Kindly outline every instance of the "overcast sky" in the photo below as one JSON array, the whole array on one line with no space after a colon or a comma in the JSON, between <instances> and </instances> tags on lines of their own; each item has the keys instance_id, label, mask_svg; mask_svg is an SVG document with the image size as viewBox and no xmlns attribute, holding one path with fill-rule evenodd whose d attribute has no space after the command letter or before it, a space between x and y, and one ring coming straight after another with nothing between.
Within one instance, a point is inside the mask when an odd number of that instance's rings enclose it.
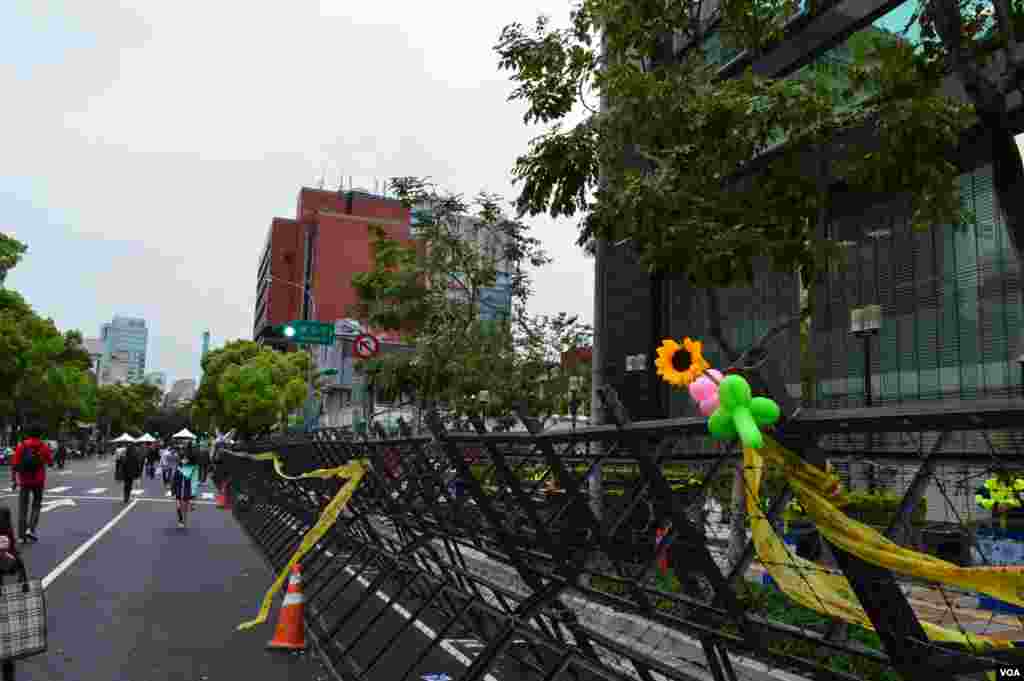
<instances>
[{"instance_id":1,"label":"overcast sky","mask_svg":"<svg viewBox=\"0 0 1024 681\"><path fill-rule=\"evenodd\" d=\"M290 1L279 3L210 1L144 2L9 0L0 3L0 150L0 229L29 244L27 258L8 276L7 285L21 291L40 314L93 337L114 314L145 317L151 330L147 370L165 370L170 380L199 376L200 334L209 328L215 346L251 334L257 261L272 216L294 217L298 187L314 185L324 166L332 188L342 174L372 188L373 179L404 175L430 176L445 187L471 196L482 189L515 198L510 173L515 158L541 130L522 125L523 106L505 101L513 87L492 52L504 24L533 21L539 12L565 23L570 0L410 2ZM590 323L592 316L593 263L575 247L576 221L528 220L556 262L537 274L532 312L575 312Z\"/></svg>"}]
</instances>

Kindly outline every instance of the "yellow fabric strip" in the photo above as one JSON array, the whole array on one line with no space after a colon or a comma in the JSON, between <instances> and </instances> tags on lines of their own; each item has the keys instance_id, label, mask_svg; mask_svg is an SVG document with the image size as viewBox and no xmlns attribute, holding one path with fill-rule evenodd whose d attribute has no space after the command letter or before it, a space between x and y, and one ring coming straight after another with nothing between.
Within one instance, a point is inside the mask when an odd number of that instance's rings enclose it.
<instances>
[{"instance_id":1,"label":"yellow fabric strip","mask_svg":"<svg viewBox=\"0 0 1024 681\"><path fill-rule=\"evenodd\" d=\"M987 594L1015 605L1024 606L1024 566L992 566L962 567L897 544L867 525L850 518L826 498L825 490L810 477L807 470L821 471L801 460L791 452L787 452L772 438L766 437L762 453L768 460L783 465L791 487L823 536L843 550L860 557L867 562L899 573Z\"/></svg>"},{"instance_id":2,"label":"yellow fabric strip","mask_svg":"<svg viewBox=\"0 0 1024 681\"><path fill-rule=\"evenodd\" d=\"M744 448L744 474L746 481L746 501L753 539L759 560L783 592L800 605L816 612L873 630L873 625L857 599L844 575L826 572L822 566L795 555L776 534L758 501L763 464L762 452L768 459L784 466L791 488L825 538L868 562L895 570L893 566L898 563L905 573L936 580L935 560L913 560L905 554L931 558L897 545L870 528L847 517L826 498L835 492L834 477L803 461L793 453L783 449L772 438L766 437L763 451ZM970 633L963 633L923 621L922 626L930 640L971 644L980 652L988 647L1010 648L1014 644ZM881 557L875 548L886 544L886 551L902 551L897 557ZM997 593L1005 592L1004 588L996 588ZM946 583L958 584L947 578Z\"/></svg>"},{"instance_id":3,"label":"yellow fabric strip","mask_svg":"<svg viewBox=\"0 0 1024 681\"><path fill-rule=\"evenodd\" d=\"M274 452L247 457L261 461L272 460L277 474L287 479L294 480L306 478L348 478L347 482L325 508L317 522L305 535L299 547L278 576L264 597L257 617L253 620L240 624L238 629L243 630L251 628L266 621L271 608L273 599L285 583L293 566L320 541L323 536L335 523L338 517L350 500L367 471L368 463L364 460L353 461L348 464L329 469L321 469L293 477L284 474L280 459Z\"/></svg>"}]
</instances>

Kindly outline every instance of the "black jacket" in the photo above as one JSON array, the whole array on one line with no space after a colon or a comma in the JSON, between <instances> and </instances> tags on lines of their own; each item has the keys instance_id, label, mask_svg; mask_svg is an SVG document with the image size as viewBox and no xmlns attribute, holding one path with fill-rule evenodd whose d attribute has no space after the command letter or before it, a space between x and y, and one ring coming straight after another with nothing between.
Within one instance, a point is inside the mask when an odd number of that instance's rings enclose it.
<instances>
[{"instance_id":1,"label":"black jacket","mask_svg":"<svg viewBox=\"0 0 1024 681\"><path fill-rule=\"evenodd\" d=\"M141 476L143 465L142 457L136 450L129 449L124 456L121 463L121 474L124 479L136 479Z\"/></svg>"}]
</instances>

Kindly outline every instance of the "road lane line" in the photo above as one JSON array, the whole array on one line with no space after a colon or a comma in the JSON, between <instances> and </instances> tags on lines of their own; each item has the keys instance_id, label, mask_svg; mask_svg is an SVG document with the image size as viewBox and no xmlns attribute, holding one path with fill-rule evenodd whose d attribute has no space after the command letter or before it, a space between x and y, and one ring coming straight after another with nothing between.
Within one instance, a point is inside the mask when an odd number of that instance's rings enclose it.
<instances>
[{"instance_id":1,"label":"road lane line","mask_svg":"<svg viewBox=\"0 0 1024 681\"><path fill-rule=\"evenodd\" d=\"M134 496L138 496L143 494L145 493L145 489L138 489L136 490L132 490L131 494Z\"/></svg>"},{"instance_id":2,"label":"road lane line","mask_svg":"<svg viewBox=\"0 0 1024 681\"><path fill-rule=\"evenodd\" d=\"M69 495L54 495L54 498L64 499L112 501L123 502L123 497L117 497L83 496ZM149 498L137 498L136 501L151 501L167 503L176 503L176 499ZM201 501L193 502L198 506L215 506L214 502ZM17 498L18 494L2 494L0 499Z\"/></svg>"},{"instance_id":3,"label":"road lane line","mask_svg":"<svg viewBox=\"0 0 1024 681\"><path fill-rule=\"evenodd\" d=\"M460 663L467 667L472 665L473 660L450 643L448 639L443 639L439 646L441 648ZM378 589L375 595L382 601L400 615L407 620L412 620L412 614L399 604L393 601L391 597ZM412 626L433 641L438 639L438 635L428 626L416 618ZM369 587L371 582L358 575L355 580L365 588ZM488 673L483 677L485 681L499 681L496 677ZM356 572L346 566L343 570L354 576ZM332 553L328 551L327 556L333 557Z\"/></svg>"},{"instance_id":4,"label":"road lane line","mask_svg":"<svg viewBox=\"0 0 1024 681\"><path fill-rule=\"evenodd\" d=\"M47 489L46 492L53 493L61 493L72 488L68 486L61 486Z\"/></svg>"},{"instance_id":5,"label":"road lane line","mask_svg":"<svg viewBox=\"0 0 1024 681\"><path fill-rule=\"evenodd\" d=\"M106 491L108 489L106 488L93 488L86 491L87 494L100 494Z\"/></svg>"},{"instance_id":6,"label":"road lane line","mask_svg":"<svg viewBox=\"0 0 1024 681\"><path fill-rule=\"evenodd\" d=\"M130 503L95 534L79 547L47 575L43 579L41 584L45 590L58 577L64 572L94 544L108 532L130 511L137 505L138 501L136 500Z\"/></svg>"}]
</instances>

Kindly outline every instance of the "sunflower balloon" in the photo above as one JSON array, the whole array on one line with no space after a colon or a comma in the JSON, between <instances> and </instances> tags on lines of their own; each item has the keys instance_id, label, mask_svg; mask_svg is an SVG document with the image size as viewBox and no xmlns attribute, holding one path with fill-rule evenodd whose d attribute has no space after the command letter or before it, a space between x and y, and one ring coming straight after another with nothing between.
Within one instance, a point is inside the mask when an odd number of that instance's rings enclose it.
<instances>
[{"instance_id":1,"label":"sunflower balloon","mask_svg":"<svg viewBox=\"0 0 1024 681\"><path fill-rule=\"evenodd\" d=\"M665 339L656 351L657 355L655 361L656 373L666 382L677 387L688 386L711 367L702 355L702 342L686 337L681 345L672 339Z\"/></svg>"}]
</instances>

